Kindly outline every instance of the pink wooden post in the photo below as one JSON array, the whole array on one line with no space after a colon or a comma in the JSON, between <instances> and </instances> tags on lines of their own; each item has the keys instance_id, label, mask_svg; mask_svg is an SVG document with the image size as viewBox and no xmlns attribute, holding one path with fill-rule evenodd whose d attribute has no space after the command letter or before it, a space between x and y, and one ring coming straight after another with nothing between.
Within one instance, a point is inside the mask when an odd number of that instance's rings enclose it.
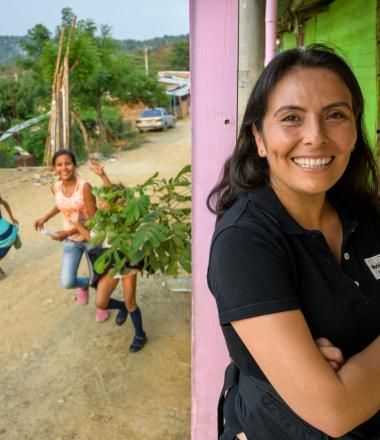
<instances>
[{"instance_id":1,"label":"pink wooden post","mask_svg":"<svg viewBox=\"0 0 380 440\"><path fill-rule=\"evenodd\" d=\"M214 227L215 219L206 209L206 196L217 181L225 159L230 155L236 140L237 102L238 36L238 0L190 0L191 69L192 119L193 212L193 308L192 329L193 333L192 346L192 440L216 440L216 406L223 378L224 368L228 362L228 356L219 326L215 302L207 287L206 274L210 241Z\"/></svg>"},{"instance_id":2,"label":"pink wooden post","mask_svg":"<svg viewBox=\"0 0 380 440\"><path fill-rule=\"evenodd\" d=\"M276 36L277 14L277 0L266 0L265 25L265 58L264 65L266 66L274 57L276 53Z\"/></svg>"}]
</instances>

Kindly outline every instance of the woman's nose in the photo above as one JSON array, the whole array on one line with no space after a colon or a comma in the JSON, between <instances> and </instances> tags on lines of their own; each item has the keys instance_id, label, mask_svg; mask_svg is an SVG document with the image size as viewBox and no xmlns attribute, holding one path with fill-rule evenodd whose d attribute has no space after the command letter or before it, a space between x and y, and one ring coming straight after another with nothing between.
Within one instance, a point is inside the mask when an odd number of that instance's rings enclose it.
<instances>
[{"instance_id":1,"label":"woman's nose","mask_svg":"<svg viewBox=\"0 0 380 440\"><path fill-rule=\"evenodd\" d=\"M309 144L312 146L317 146L327 144L329 140L324 124L322 119L316 116L308 118L307 123L303 125L305 130L304 137L305 143Z\"/></svg>"}]
</instances>

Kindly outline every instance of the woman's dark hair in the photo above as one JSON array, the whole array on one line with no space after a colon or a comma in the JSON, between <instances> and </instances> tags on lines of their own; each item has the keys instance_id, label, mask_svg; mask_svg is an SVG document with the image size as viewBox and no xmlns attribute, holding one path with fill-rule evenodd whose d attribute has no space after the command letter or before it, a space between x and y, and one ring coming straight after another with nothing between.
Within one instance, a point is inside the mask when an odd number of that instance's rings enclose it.
<instances>
[{"instance_id":1,"label":"woman's dark hair","mask_svg":"<svg viewBox=\"0 0 380 440\"><path fill-rule=\"evenodd\" d=\"M355 148L351 154L348 165L344 173L337 183L328 192L342 200L354 203L366 203L377 204L379 184L375 160L365 134L363 113L364 109L364 100L359 84L348 64L329 47L321 44L313 44L304 49L300 48L292 49L279 53L265 68L256 83L250 95L235 148L233 153L224 165L221 179L208 196L207 203L209 210L217 215L217 219L221 218L225 211L242 195L256 188L264 186L269 183L269 168L266 158L259 157L257 146L251 129L254 124L258 131L262 130L263 121L267 108L269 95L279 81L291 70L298 67L327 69L337 74L346 85L351 93L357 133Z\"/></svg>"},{"instance_id":2,"label":"woman's dark hair","mask_svg":"<svg viewBox=\"0 0 380 440\"><path fill-rule=\"evenodd\" d=\"M76 158L74 154L71 150L65 149L60 149L54 153L52 160L52 166L56 166L55 165L57 158L63 155L66 155L70 157L72 162L75 165L73 166L77 166L77 163Z\"/></svg>"}]
</instances>

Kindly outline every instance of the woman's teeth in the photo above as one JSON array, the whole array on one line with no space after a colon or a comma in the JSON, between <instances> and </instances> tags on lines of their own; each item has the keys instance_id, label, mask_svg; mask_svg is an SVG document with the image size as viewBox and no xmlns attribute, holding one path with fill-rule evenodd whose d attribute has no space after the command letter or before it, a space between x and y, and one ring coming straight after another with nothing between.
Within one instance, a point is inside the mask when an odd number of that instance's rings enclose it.
<instances>
[{"instance_id":1,"label":"woman's teeth","mask_svg":"<svg viewBox=\"0 0 380 440\"><path fill-rule=\"evenodd\" d=\"M296 165L301 167L304 168L321 168L328 165L332 162L333 158L332 155L331 157L323 158L319 158L315 159L311 158L293 158L292 160Z\"/></svg>"}]
</instances>

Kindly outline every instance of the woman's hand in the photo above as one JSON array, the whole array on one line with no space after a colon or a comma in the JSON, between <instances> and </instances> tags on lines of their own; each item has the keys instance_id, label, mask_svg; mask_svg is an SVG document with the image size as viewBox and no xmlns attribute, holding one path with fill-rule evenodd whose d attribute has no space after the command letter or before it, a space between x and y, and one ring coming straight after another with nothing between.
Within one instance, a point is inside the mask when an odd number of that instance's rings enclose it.
<instances>
[{"instance_id":1,"label":"woman's hand","mask_svg":"<svg viewBox=\"0 0 380 440\"><path fill-rule=\"evenodd\" d=\"M95 160L90 160L88 163L91 170L102 179L103 185L106 187L111 187L112 185L111 181L107 175L104 170L104 165L100 163Z\"/></svg>"},{"instance_id":2,"label":"woman's hand","mask_svg":"<svg viewBox=\"0 0 380 440\"><path fill-rule=\"evenodd\" d=\"M97 175L101 177L104 175L104 165L94 160L89 160L89 168Z\"/></svg>"},{"instance_id":3,"label":"woman's hand","mask_svg":"<svg viewBox=\"0 0 380 440\"><path fill-rule=\"evenodd\" d=\"M345 361L341 350L333 345L333 343L326 338L317 338L315 342L319 350L325 359L335 371L339 371L340 368L344 365Z\"/></svg>"},{"instance_id":4,"label":"woman's hand","mask_svg":"<svg viewBox=\"0 0 380 440\"><path fill-rule=\"evenodd\" d=\"M43 229L44 224L46 221L45 217L42 218L37 220L34 223L35 230L38 230L36 231Z\"/></svg>"}]
</instances>

